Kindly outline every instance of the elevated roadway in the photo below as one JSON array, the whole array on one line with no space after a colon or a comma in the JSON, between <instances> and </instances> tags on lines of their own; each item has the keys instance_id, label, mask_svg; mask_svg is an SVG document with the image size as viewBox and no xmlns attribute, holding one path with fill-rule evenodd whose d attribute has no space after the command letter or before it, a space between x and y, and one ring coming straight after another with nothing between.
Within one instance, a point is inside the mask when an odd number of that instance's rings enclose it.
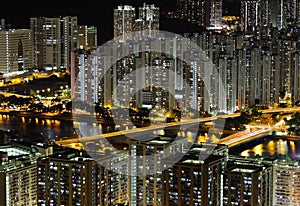
<instances>
[{"instance_id":1,"label":"elevated roadway","mask_svg":"<svg viewBox=\"0 0 300 206\"><path fill-rule=\"evenodd\" d=\"M151 133L170 127L190 126L198 124L207 122L214 121L220 118L224 119L228 118L232 118L240 116L240 113L231 113L233 114L228 114L215 116L204 118L191 119L187 120L182 120L179 122L173 122L169 123L152 125L147 127L139 128L135 128L128 130L121 131L108 133L94 136L88 136L80 138L60 140L53 142L58 145L65 146L70 144L74 144L78 143L94 141L104 139L109 139L121 136L133 135L138 136L147 133ZM272 128L262 127L261 129L245 134L231 136L221 139L219 143L228 145L228 147L232 147L245 142L250 141L265 135L271 134L273 130ZM276 109L260 110L263 114L270 113L277 113L279 112L288 113L300 111L300 107L295 107L293 108L280 108Z\"/></svg>"},{"instance_id":2,"label":"elevated roadway","mask_svg":"<svg viewBox=\"0 0 300 206\"><path fill-rule=\"evenodd\" d=\"M138 128L134 128L129 130L125 130L114 132L98 135L94 136L90 136L72 139L70 139L55 141L55 144L64 146L70 144L93 141L103 139L108 139L113 138L119 136L131 136L133 135L138 136L144 134L148 134L152 133L156 131L162 130L166 128L179 127L191 127L200 123L202 123L214 121L220 118L232 118L240 116L240 114L238 113L234 113L232 114L222 115L210 117L194 119L186 120L182 120L179 122L173 122L161 124L152 125L147 127Z\"/></svg>"},{"instance_id":3,"label":"elevated roadway","mask_svg":"<svg viewBox=\"0 0 300 206\"><path fill-rule=\"evenodd\" d=\"M262 128L258 130L253 132L249 132L244 134L238 135L232 135L225 137L227 138L223 138L218 142L221 144L225 144L230 148L247 142L261 137L264 136L272 134L273 129L271 128L266 128L262 127Z\"/></svg>"}]
</instances>

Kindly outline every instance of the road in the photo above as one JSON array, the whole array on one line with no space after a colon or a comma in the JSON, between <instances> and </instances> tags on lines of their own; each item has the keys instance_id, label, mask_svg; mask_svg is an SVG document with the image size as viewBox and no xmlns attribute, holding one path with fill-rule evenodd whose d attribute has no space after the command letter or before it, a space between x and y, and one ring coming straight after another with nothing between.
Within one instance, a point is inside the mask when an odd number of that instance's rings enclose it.
<instances>
[{"instance_id":1,"label":"road","mask_svg":"<svg viewBox=\"0 0 300 206\"><path fill-rule=\"evenodd\" d=\"M300 112L300 107L292 107L288 108L282 108L270 109L264 110L260 110L258 111L264 113L262 114L277 113L281 112L283 113L287 113Z\"/></svg>"},{"instance_id":2,"label":"road","mask_svg":"<svg viewBox=\"0 0 300 206\"><path fill-rule=\"evenodd\" d=\"M233 114L228 114L210 117L204 118L192 119L186 120L182 120L179 122L174 122L162 124L152 125L148 127L130 129L130 130L108 133L95 136L89 136L80 138L55 141L55 144L65 146L72 144L83 142L96 141L94 140L108 139L120 136L133 135L137 135L145 133L153 133L153 131L158 131L164 129L168 127L189 126L196 125L196 124L208 122L216 120L220 118L224 119L228 118L232 118L240 116L240 113L231 113ZM227 138L219 142L225 144L226 144L230 147L236 146L238 144L249 141L262 136L268 134L272 132L272 128L263 127L263 128L259 130L252 133L246 134L241 136L237 136L233 138ZM277 109L261 110L260 112L264 113L264 114L268 113L289 112L293 112L300 111L300 106L295 108L281 108Z\"/></svg>"},{"instance_id":3,"label":"road","mask_svg":"<svg viewBox=\"0 0 300 206\"><path fill-rule=\"evenodd\" d=\"M60 145L65 145L82 142L86 142L98 140L103 139L107 139L119 136L125 136L134 135L138 136L139 134L148 133L152 133L156 131L162 130L169 127L183 127L187 126L187 127L202 123L208 122L216 120L220 118L232 118L240 116L240 114L238 113L234 113L232 114L222 115L210 117L194 119L184 120L179 121L181 122L173 122L161 124L152 125L147 127L138 128L134 128L129 130L115 132L103 134L95 136L91 136L79 138L56 141L55 140L55 144Z\"/></svg>"},{"instance_id":4,"label":"road","mask_svg":"<svg viewBox=\"0 0 300 206\"><path fill-rule=\"evenodd\" d=\"M32 98L32 96L24 95L17 94L13 93L4 92L0 92L0 95L4 95L5 97L14 96L18 97L19 99L19 97L28 98Z\"/></svg>"},{"instance_id":5,"label":"road","mask_svg":"<svg viewBox=\"0 0 300 206\"><path fill-rule=\"evenodd\" d=\"M263 136L271 134L273 130L272 128L268 128L262 127L262 128L256 131L247 133L240 136L234 136L234 137L231 135L227 137L220 140L219 143L221 144L225 144L230 148L236 146L236 145L244 143L255 139Z\"/></svg>"}]
</instances>

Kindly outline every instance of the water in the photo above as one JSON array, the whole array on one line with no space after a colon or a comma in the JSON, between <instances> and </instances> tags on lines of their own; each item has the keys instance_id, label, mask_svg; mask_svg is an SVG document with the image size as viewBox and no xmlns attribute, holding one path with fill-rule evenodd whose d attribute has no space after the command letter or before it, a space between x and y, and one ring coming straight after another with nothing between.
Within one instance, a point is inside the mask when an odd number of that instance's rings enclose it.
<instances>
[{"instance_id":1,"label":"water","mask_svg":"<svg viewBox=\"0 0 300 206\"><path fill-rule=\"evenodd\" d=\"M24 140L32 140L36 139L45 140L57 140L61 138L68 137L72 137L74 134L73 125L73 121L62 121L46 119L40 119L36 118L26 119L24 117L8 116L4 116L0 115L0 129L5 131L10 130L17 131Z\"/></svg>"},{"instance_id":2,"label":"water","mask_svg":"<svg viewBox=\"0 0 300 206\"><path fill-rule=\"evenodd\" d=\"M49 118L50 119L38 118L28 118L17 116L0 115L0 130L8 131L7 130L13 131L17 131L21 137L25 140L33 140L44 141L65 139L78 137L78 130L76 130L72 118L69 120L64 120L62 121ZM89 128L96 128L97 123L91 123L81 122L80 124L84 125L79 132L81 133L85 131ZM104 125L98 126L102 133L111 132L114 130L114 127L108 125ZM97 135L100 132L96 133L93 131L94 133L90 133L82 134L85 136Z\"/></svg>"},{"instance_id":3,"label":"water","mask_svg":"<svg viewBox=\"0 0 300 206\"><path fill-rule=\"evenodd\" d=\"M67 138L74 137L75 133L73 123L72 121L63 121L47 119L37 119L39 118L25 119L24 117L8 116L4 116L0 115L0 130L9 130L18 131L21 137L25 140L33 140L37 139L42 140L58 140L62 138ZM291 159L296 160L300 162L300 139L288 139L284 137L276 137L268 136L232 148L229 150L230 154L239 155L247 157L253 157L257 155L272 156L284 155L288 155Z\"/></svg>"},{"instance_id":4,"label":"water","mask_svg":"<svg viewBox=\"0 0 300 206\"><path fill-rule=\"evenodd\" d=\"M296 160L300 162L300 136L299 139L298 139L283 137L277 136L279 137L276 137L268 136L236 147L231 148L230 150L230 154L239 155L247 157L253 157L257 155L264 156L271 156L288 155L291 159Z\"/></svg>"}]
</instances>

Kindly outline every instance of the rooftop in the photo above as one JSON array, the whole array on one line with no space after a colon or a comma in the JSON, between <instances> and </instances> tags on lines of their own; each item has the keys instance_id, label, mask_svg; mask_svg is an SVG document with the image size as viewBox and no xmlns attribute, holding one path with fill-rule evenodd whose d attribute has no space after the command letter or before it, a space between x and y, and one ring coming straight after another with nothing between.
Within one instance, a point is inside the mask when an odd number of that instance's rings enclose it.
<instances>
[{"instance_id":1,"label":"rooftop","mask_svg":"<svg viewBox=\"0 0 300 206\"><path fill-rule=\"evenodd\" d=\"M262 171L266 168L265 167L261 165L253 166L255 165L234 165L230 167L225 171L228 173L247 173L249 174Z\"/></svg>"},{"instance_id":2,"label":"rooftop","mask_svg":"<svg viewBox=\"0 0 300 206\"><path fill-rule=\"evenodd\" d=\"M1 146L0 148L0 152L5 153L7 153L8 157L11 157L25 155L29 155L30 153L30 151L27 151L23 149L16 147L15 147L12 145L7 146L9 147L5 146L6 147Z\"/></svg>"}]
</instances>

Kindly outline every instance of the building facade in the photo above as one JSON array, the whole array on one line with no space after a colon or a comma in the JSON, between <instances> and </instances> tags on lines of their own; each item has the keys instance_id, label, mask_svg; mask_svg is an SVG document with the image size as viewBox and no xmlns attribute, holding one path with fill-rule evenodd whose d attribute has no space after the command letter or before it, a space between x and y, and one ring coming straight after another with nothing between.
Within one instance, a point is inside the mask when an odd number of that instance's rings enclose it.
<instances>
[{"instance_id":1,"label":"building facade","mask_svg":"<svg viewBox=\"0 0 300 206\"><path fill-rule=\"evenodd\" d=\"M118 6L115 10L114 8L114 13L113 17L114 21L114 37L124 36L127 33L133 32L136 15L136 12L134 7L127 5L123 5L125 6Z\"/></svg>"},{"instance_id":2,"label":"building facade","mask_svg":"<svg viewBox=\"0 0 300 206\"><path fill-rule=\"evenodd\" d=\"M252 163L251 161L234 159L234 158L227 161L227 167L224 173L223 194L223 205L240 205L255 206L272 205L272 179L273 175L272 170L272 165L261 165L257 162Z\"/></svg>"},{"instance_id":3,"label":"building facade","mask_svg":"<svg viewBox=\"0 0 300 206\"><path fill-rule=\"evenodd\" d=\"M33 66L32 55L31 34L29 29L10 29L8 30L0 30L0 72L5 74L7 73L32 69Z\"/></svg>"},{"instance_id":4,"label":"building facade","mask_svg":"<svg viewBox=\"0 0 300 206\"><path fill-rule=\"evenodd\" d=\"M39 69L52 70L60 69L61 68L70 69L71 59L71 52L77 49L78 38L77 29L77 17L73 16L66 16L62 17L46 17L30 18L30 28L32 32L32 40L34 60L34 67Z\"/></svg>"},{"instance_id":5,"label":"building facade","mask_svg":"<svg viewBox=\"0 0 300 206\"><path fill-rule=\"evenodd\" d=\"M290 25L295 25L299 26L299 0L241 0L241 23L242 23L241 27L243 31L250 32L255 32L256 27L262 26L275 27L279 29L287 28Z\"/></svg>"},{"instance_id":6,"label":"building facade","mask_svg":"<svg viewBox=\"0 0 300 206\"><path fill-rule=\"evenodd\" d=\"M37 160L39 157L51 154L52 148L45 148L38 146L31 146L20 144L15 143L10 145L0 146L0 184L1 182L0 191L0 204L9 206L18 205L37 205L37 178L36 174L37 170Z\"/></svg>"},{"instance_id":7,"label":"building facade","mask_svg":"<svg viewBox=\"0 0 300 206\"><path fill-rule=\"evenodd\" d=\"M89 50L97 47L97 27L95 26L82 25L78 25L78 48L80 49Z\"/></svg>"},{"instance_id":8,"label":"building facade","mask_svg":"<svg viewBox=\"0 0 300 206\"><path fill-rule=\"evenodd\" d=\"M139 7L138 13L138 19L142 21L142 30L146 30L144 29L151 30L159 30L160 15L160 11L158 6L157 8L154 4L149 5L145 3L144 2L143 7ZM136 29L136 31L141 31L138 29Z\"/></svg>"},{"instance_id":9,"label":"building facade","mask_svg":"<svg viewBox=\"0 0 300 206\"><path fill-rule=\"evenodd\" d=\"M221 205L222 192L222 174L225 168L225 158L228 152L226 145L198 144L189 143L184 139L173 140L171 136L168 135L164 136L160 136L148 141L131 141L129 145L129 154L133 156L129 164L129 171L132 175L129 177L130 185L128 192L130 198L129 202L131 206L138 205ZM134 158L141 155L141 159ZM189 151L185 153L188 147ZM171 162L178 159L176 162Z\"/></svg>"},{"instance_id":10,"label":"building facade","mask_svg":"<svg viewBox=\"0 0 300 206\"><path fill-rule=\"evenodd\" d=\"M109 157L107 161L102 161L101 165L93 159L88 156L90 155L80 153L79 151L63 151L61 154L57 153L51 156L39 159L37 169L37 205L68 205L72 204L77 205L96 205L105 206L116 205L127 202L127 180L125 177L126 172L122 173L115 173L110 170L111 166L105 164L111 164L111 160Z\"/></svg>"},{"instance_id":11,"label":"building facade","mask_svg":"<svg viewBox=\"0 0 300 206\"><path fill-rule=\"evenodd\" d=\"M300 180L299 182L300 169L297 162L289 160L284 160L286 161L278 161L274 164L273 181L274 186L273 189L274 206L284 205L288 205L295 206L300 204Z\"/></svg>"},{"instance_id":12,"label":"building facade","mask_svg":"<svg viewBox=\"0 0 300 206\"><path fill-rule=\"evenodd\" d=\"M154 4L149 5L145 3L144 2L143 7L138 7L138 11L133 7L128 5L120 6L119 6L115 9L114 10L114 38L118 37L122 37L123 39L124 40L126 34L137 31L149 30L152 31L159 30L160 11L158 6L157 8ZM128 36L125 38L129 39L130 37Z\"/></svg>"},{"instance_id":13,"label":"building facade","mask_svg":"<svg viewBox=\"0 0 300 206\"><path fill-rule=\"evenodd\" d=\"M176 13L177 18L188 21L188 22L210 29L221 29L222 23L222 15L223 11L222 7L223 3L221 0L211 0L213 1L205 0L198 1L194 0L177 0L176 9Z\"/></svg>"}]
</instances>

